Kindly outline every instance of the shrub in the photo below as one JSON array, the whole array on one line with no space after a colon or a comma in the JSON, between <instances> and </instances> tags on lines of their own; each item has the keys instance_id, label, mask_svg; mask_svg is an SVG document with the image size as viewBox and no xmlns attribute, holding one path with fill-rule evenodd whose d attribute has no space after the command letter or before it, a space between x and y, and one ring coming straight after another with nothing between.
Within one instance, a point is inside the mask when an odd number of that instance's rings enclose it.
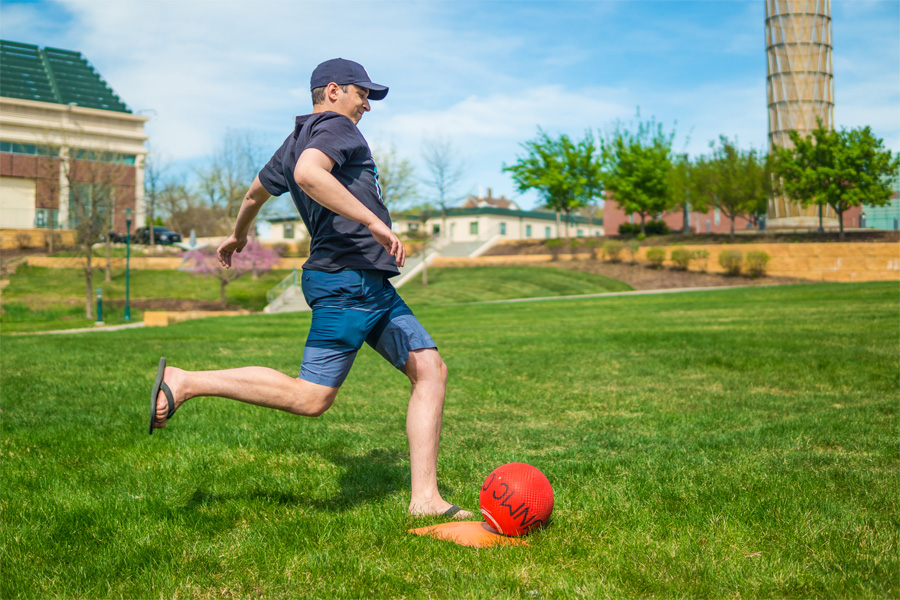
<instances>
[{"instance_id":1,"label":"shrub","mask_svg":"<svg viewBox=\"0 0 900 600\"><path fill-rule=\"evenodd\" d=\"M647 249L646 256L647 260L651 263L654 268L662 268L664 262L666 258L666 251L664 247L659 246L655 246Z\"/></svg>"},{"instance_id":2,"label":"shrub","mask_svg":"<svg viewBox=\"0 0 900 600\"><path fill-rule=\"evenodd\" d=\"M738 250L725 250L720 253L718 258L720 266L725 270L728 275L732 276L736 276L740 274L742 268L743 256L742 252Z\"/></svg>"},{"instance_id":3,"label":"shrub","mask_svg":"<svg viewBox=\"0 0 900 600\"><path fill-rule=\"evenodd\" d=\"M686 248L676 248L672 250L670 258L677 269L688 270L690 262L694 257L694 253Z\"/></svg>"},{"instance_id":4,"label":"shrub","mask_svg":"<svg viewBox=\"0 0 900 600\"><path fill-rule=\"evenodd\" d=\"M16 242L19 249L28 249L31 245L31 237L29 233L23 232L18 232L15 236Z\"/></svg>"},{"instance_id":5,"label":"shrub","mask_svg":"<svg viewBox=\"0 0 900 600\"><path fill-rule=\"evenodd\" d=\"M640 249L641 245L640 240L632 239L627 242L627 248L631 256L631 260L632 264L637 263L637 255Z\"/></svg>"},{"instance_id":6,"label":"shrub","mask_svg":"<svg viewBox=\"0 0 900 600\"><path fill-rule=\"evenodd\" d=\"M746 257L746 265L748 274L753 278L764 276L766 271L767 264L771 258L766 252L760 251L748 251Z\"/></svg>"},{"instance_id":7,"label":"shrub","mask_svg":"<svg viewBox=\"0 0 900 600\"><path fill-rule=\"evenodd\" d=\"M646 235L664 235L670 232L668 225L663 220L650 220L645 223L644 230ZM618 232L621 235L639 235L641 232L641 227L639 223L623 223L619 225Z\"/></svg>"},{"instance_id":8,"label":"shrub","mask_svg":"<svg viewBox=\"0 0 900 600\"><path fill-rule=\"evenodd\" d=\"M620 256L621 253L624 248L624 244L620 241L616 240L607 240L602 247L603 254L607 261L616 263L621 261Z\"/></svg>"},{"instance_id":9,"label":"shrub","mask_svg":"<svg viewBox=\"0 0 900 600\"><path fill-rule=\"evenodd\" d=\"M646 239L646 235L641 233L639 233L636 238L640 243Z\"/></svg>"},{"instance_id":10,"label":"shrub","mask_svg":"<svg viewBox=\"0 0 900 600\"><path fill-rule=\"evenodd\" d=\"M551 252L552 256L551 260L555 261L559 259L559 255L561 251L564 244L564 241L560 239L548 239L544 244Z\"/></svg>"},{"instance_id":11,"label":"shrub","mask_svg":"<svg viewBox=\"0 0 900 600\"><path fill-rule=\"evenodd\" d=\"M708 267L708 259L710 255L709 250L703 249L693 250L693 258L698 262L700 270L703 272L706 272Z\"/></svg>"},{"instance_id":12,"label":"shrub","mask_svg":"<svg viewBox=\"0 0 900 600\"><path fill-rule=\"evenodd\" d=\"M665 235L670 233L670 229L664 221L660 220L652 220L645 223L645 231L646 235Z\"/></svg>"},{"instance_id":13,"label":"shrub","mask_svg":"<svg viewBox=\"0 0 900 600\"><path fill-rule=\"evenodd\" d=\"M289 244L285 243L276 243L271 246L271 249L280 257L284 257L289 252L290 248Z\"/></svg>"},{"instance_id":14,"label":"shrub","mask_svg":"<svg viewBox=\"0 0 900 600\"><path fill-rule=\"evenodd\" d=\"M597 260L597 247L601 245L602 241L596 238L591 238L586 241L585 244L589 251L590 255L590 259Z\"/></svg>"},{"instance_id":15,"label":"shrub","mask_svg":"<svg viewBox=\"0 0 900 600\"><path fill-rule=\"evenodd\" d=\"M640 224L625 223L619 224L618 231L619 235L636 235L640 233Z\"/></svg>"},{"instance_id":16,"label":"shrub","mask_svg":"<svg viewBox=\"0 0 900 600\"><path fill-rule=\"evenodd\" d=\"M45 245L49 248L51 245L51 241L54 248L59 248L62 244L62 236L59 232L55 231L47 231L45 234Z\"/></svg>"}]
</instances>

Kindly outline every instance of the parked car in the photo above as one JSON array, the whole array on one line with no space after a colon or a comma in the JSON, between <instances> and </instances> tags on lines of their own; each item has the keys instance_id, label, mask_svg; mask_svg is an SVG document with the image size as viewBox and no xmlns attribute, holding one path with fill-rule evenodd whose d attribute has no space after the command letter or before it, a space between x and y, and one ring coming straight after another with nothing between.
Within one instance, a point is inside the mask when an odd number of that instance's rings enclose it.
<instances>
[{"instance_id":1,"label":"parked car","mask_svg":"<svg viewBox=\"0 0 900 600\"><path fill-rule=\"evenodd\" d=\"M182 241L182 235L160 226L153 227L154 243L162 245L171 245ZM132 239L134 243L141 244L150 244L150 235L148 227L141 227L136 230Z\"/></svg>"},{"instance_id":2,"label":"parked car","mask_svg":"<svg viewBox=\"0 0 900 600\"><path fill-rule=\"evenodd\" d=\"M109 231L107 235L102 235L100 238L100 242L105 243L107 238L113 243L124 243L126 240L124 235L120 235L113 231Z\"/></svg>"}]
</instances>

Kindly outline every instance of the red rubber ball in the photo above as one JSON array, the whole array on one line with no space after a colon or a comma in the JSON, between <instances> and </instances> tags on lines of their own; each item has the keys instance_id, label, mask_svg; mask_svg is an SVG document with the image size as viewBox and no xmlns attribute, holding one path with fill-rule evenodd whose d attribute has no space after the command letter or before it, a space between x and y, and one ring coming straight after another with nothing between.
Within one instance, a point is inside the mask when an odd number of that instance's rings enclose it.
<instances>
[{"instance_id":1,"label":"red rubber ball","mask_svg":"<svg viewBox=\"0 0 900 600\"><path fill-rule=\"evenodd\" d=\"M509 536L518 536L548 524L554 506L554 493L548 480L540 470L526 463L509 463L499 467L490 473L482 486L479 499L481 512L488 524L500 533Z\"/></svg>"}]
</instances>

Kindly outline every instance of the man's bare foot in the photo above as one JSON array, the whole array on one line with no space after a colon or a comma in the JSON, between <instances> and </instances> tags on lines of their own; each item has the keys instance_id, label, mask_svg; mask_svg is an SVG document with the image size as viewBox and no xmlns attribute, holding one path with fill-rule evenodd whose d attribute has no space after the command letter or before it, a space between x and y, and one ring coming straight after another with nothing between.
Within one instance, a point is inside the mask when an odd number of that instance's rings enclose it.
<instances>
[{"instance_id":1,"label":"man's bare foot","mask_svg":"<svg viewBox=\"0 0 900 600\"><path fill-rule=\"evenodd\" d=\"M183 391L184 387L185 373L182 369L167 366L164 372L163 381L169 388L173 396L176 411L187 399ZM169 412L169 405L165 394L161 389L157 397L156 412L153 428L162 428L166 425Z\"/></svg>"},{"instance_id":2,"label":"man's bare foot","mask_svg":"<svg viewBox=\"0 0 900 600\"><path fill-rule=\"evenodd\" d=\"M443 500L439 500L435 502L426 504L422 503L411 503L409 509L409 514L413 516L449 516L457 520L464 520L472 517L474 515L470 511L464 510L450 503ZM453 508L460 509L452 514L447 514Z\"/></svg>"}]
</instances>

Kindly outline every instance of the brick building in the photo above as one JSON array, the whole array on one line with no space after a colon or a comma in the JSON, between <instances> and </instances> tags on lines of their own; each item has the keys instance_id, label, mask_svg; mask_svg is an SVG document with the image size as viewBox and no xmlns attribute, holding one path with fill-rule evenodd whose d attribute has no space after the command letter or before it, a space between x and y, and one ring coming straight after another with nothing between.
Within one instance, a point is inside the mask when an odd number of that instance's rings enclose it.
<instances>
[{"instance_id":1,"label":"brick building","mask_svg":"<svg viewBox=\"0 0 900 600\"><path fill-rule=\"evenodd\" d=\"M687 224L691 233L696 234L703 234L707 233L722 234L730 233L731 225L731 220L714 207L705 212L687 211ZM608 235L616 235L622 223L640 223L640 215L629 215L608 195L604 204L603 215L604 226ZM679 208L661 215L661 220L665 222L672 231L684 231L686 213ZM860 217L863 210L859 207L855 207L845 211L843 218L845 229L860 228ZM753 230L759 230L759 225L744 217L736 217L734 227L736 233ZM836 229L836 219L830 219L826 217L824 221L825 228L832 231ZM810 228L797 226L801 230L808 231ZM653 220L659 220L658 216L653 216ZM647 217L648 222L652 217Z\"/></svg>"},{"instance_id":2,"label":"brick building","mask_svg":"<svg viewBox=\"0 0 900 600\"><path fill-rule=\"evenodd\" d=\"M105 221L104 227L117 232L125 232L125 209L135 210L135 224L144 224L143 188L146 133L143 128L148 117L134 115L81 53L0 40L0 236L6 244L14 233L28 232L42 240L41 230L52 228L66 231L78 225L78 212L73 204L75 199L89 203L96 197L97 211Z\"/></svg>"}]
</instances>

